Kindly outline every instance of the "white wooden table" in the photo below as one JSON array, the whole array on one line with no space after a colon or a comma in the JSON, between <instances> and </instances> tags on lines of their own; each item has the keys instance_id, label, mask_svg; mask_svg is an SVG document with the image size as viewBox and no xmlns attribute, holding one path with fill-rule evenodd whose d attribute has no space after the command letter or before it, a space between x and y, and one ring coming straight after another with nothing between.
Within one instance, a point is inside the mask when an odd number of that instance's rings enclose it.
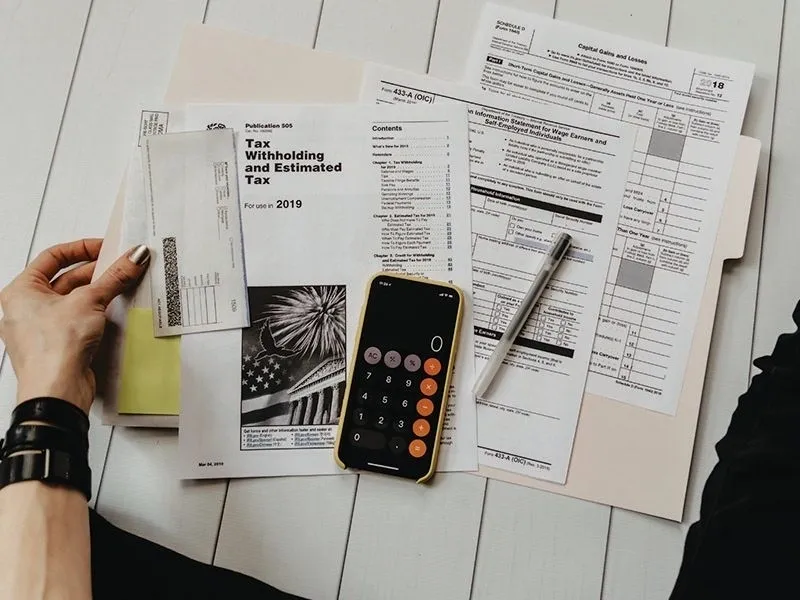
<instances>
[{"instance_id":1,"label":"white wooden table","mask_svg":"<svg viewBox=\"0 0 800 600\"><path fill-rule=\"evenodd\" d=\"M751 357L771 349L776 334L789 327L791 309L800 294L800 270L792 243L800 216L800 205L791 192L799 188L800 122L794 117L800 98L800 3L764 0L504 0L515 6L657 43L752 61L758 66L744 131L764 142L745 258L727 265L722 287L684 525L462 474L440 475L430 489L370 476L312 477L185 483L175 477L177 437L174 432L92 426L91 458L96 480L96 508L118 525L196 558L249 573L286 590L313 598L484 598L613 599L666 598L675 578L687 524L697 517L701 487L714 462L713 444L724 432L737 397L748 383ZM29 256L54 243L88 235L102 236L130 150L140 104L161 101L184 25L201 22L338 52L449 78L457 78L483 0L0 0L0 241L5 249L0 264L2 281L22 267ZM14 377L7 360L0 373L0 397L7 406L14 396Z\"/></svg>"}]
</instances>

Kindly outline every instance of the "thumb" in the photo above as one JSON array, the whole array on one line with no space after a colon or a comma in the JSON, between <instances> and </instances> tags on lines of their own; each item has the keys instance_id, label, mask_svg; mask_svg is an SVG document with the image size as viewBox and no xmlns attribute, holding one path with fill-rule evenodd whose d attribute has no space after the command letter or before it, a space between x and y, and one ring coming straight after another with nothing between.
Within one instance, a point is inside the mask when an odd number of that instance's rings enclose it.
<instances>
[{"instance_id":1,"label":"thumb","mask_svg":"<svg viewBox=\"0 0 800 600\"><path fill-rule=\"evenodd\" d=\"M106 308L112 300L138 281L146 270L150 260L150 250L145 244L134 247L127 253L118 259L94 282L88 286L90 292L98 303Z\"/></svg>"}]
</instances>

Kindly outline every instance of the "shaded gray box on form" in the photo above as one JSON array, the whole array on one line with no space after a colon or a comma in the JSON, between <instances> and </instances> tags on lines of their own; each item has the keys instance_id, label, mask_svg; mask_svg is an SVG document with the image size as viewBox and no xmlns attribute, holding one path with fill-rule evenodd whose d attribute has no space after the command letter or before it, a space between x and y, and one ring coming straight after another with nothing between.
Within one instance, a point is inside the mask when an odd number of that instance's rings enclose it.
<instances>
[{"instance_id":1,"label":"shaded gray box on form","mask_svg":"<svg viewBox=\"0 0 800 600\"><path fill-rule=\"evenodd\" d=\"M681 159L687 136L658 130L652 130L651 136L648 149L648 154L671 160L680 161Z\"/></svg>"},{"instance_id":2,"label":"shaded gray box on form","mask_svg":"<svg viewBox=\"0 0 800 600\"><path fill-rule=\"evenodd\" d=\"M616 285L622 287L638 291L645 293L649 293L655 269L655 265L649 265L627 259L621 259L616 279Z\"/></svg>"}]
</instances>

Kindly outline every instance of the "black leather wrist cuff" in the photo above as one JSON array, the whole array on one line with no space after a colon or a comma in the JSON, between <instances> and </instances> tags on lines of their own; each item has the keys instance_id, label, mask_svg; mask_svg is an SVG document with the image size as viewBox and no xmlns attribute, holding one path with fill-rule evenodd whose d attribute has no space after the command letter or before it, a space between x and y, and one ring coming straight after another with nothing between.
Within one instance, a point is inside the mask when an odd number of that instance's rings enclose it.
<instances>
[{"instance_id":1,"label":"black leather wrist cuff","mask_svg":"<svg viewBox=\"0 0 800 600\"><path fill-rule=\"evenodd\" d=\"M12 427L28 421L40 421L60 427L84 435L88 434L89 424L88 416L78 407L66 401L57 398L43 397L28 400L18 405L12 412L11 423Z\"/></svg>"},{"instance_id":2,"label":"black leather wrist cuff","mask_svg":"<svg viewBox=\"0 0 800 600\"><path fill-rule=\"evenodd\" d=\"M61 428L57 426L25 424L13 426L7 431L3 446L0 450L0 458L6 454L12 453L17 451L34 449L38 450L46 448L52 450L58 450L67 452L77 458L86 458L88 454L88 439L86 435Z\"/></svg>"},{"instance_id":3,"label":"black leather wrist cuff","mask_svg":"<svg viewBox=\"0 0 800 600\"><path fill-rule=\"evenodd\" d=\"M0 463L0 488L13 483L31 480L36 480L51 484L61 485L75 489L83 493L88 502L91 498L91 471L85 458L77 458L66 452L55 450L44 449L27 451L11 456L6 456Z\"/></svg>"}]
</instances>

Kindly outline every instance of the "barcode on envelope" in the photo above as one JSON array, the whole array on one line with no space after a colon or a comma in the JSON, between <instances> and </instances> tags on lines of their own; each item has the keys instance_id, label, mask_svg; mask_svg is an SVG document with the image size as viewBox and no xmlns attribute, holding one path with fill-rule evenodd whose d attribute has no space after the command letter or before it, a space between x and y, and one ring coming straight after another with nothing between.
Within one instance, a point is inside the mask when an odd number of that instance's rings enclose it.
<instances>
[{"instance_id":1,"label":"barcode on envelope","mask_svg":"<svg viewBox=\"0 0 800 600\"><path fill-rule=\"evenodd\" d=\"M166 296L167 314L167 326L171 327L182 325L182 313L178 266L177 245L175 237L167 237L162 239L164 263L164 275Z\"/></svg>"}]
</instances>

